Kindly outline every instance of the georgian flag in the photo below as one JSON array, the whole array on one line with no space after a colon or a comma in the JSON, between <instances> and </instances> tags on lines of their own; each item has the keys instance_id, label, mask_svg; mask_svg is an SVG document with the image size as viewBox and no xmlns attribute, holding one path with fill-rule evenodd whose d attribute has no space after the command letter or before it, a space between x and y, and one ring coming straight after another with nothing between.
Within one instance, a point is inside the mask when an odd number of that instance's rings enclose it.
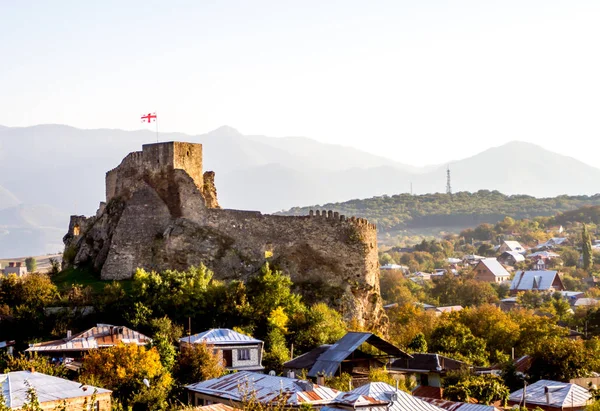
<instances>
[{"instance_id":1,"label":"georgian flag","mask_svg":"<svg viewBox=\"0 0 600 411\"><path fill-rule=\"evenodd\" d=\"M155 122L157 118L157 117L156 113L149 113L145 115L142 115L141 118L141 122L143 123L147 122L148 123Z\"/></svg>"}]
</instances>

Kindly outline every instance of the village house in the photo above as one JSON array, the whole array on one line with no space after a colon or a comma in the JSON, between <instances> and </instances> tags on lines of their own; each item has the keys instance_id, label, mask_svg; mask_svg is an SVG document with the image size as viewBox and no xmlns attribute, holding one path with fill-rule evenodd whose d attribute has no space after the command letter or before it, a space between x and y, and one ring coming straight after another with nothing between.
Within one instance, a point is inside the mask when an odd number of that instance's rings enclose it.
<instances>
[{"instance_id":1,"label":"village house","mask_svg":"<svg viewBox=\"0 0 600 411\"><path fill-rule=\"evenodd\" d=\"M146 345L152 341L150 338L138 332L123 326L116 326L108 324L97 324L97 326L72 336L71 331L67 331L67 336L63 339L32 344L25 351L46 355L50 355L62 359L63 363L68 358L75 360L69 364L69 368L77 369L80 365L77 360L81 359L85 353L91 350L112 347L120 343L129 344L134 344L142 346Z\"/></svg>"},{"instance_id":2,"label":"village house","mask_svg":"<svg viewBox=\"0 0 600 411\"><path fill-rule=\"evenodd\" d=\"M267 404L283 400L288 408L299 408L303 405L310 405L317 408L334 403L340 391L324 386L324 380L319 384L315 384L309 381L246 371L241 371L217 378L184 386L188 392L189 403L194 406L205 405L220 403L235 407L243 408L244 404L254 399L263 404ZM280 393L285 393L285 397L280 397Z\"/></svg>"},{"instance_id":3,"label":"village house","mask_svg":"<svg viewBox=\"0 0 600 411\"><path fill-rule=\"evenodd\" d=\"M111 391L48 375L33 371L17 371L0 374L0 392L3 396L6 404L10 409L19 410L28 402L27 395L29 387L35 389L42 411L52 410L79 411L83 409L88 409L98 411L111 411Z\"/></svg>"},{"instance_id":4,"label":"village house","mask_svg":"<svg viewBox=\"0 0 600 411\"><path fill-rule=\"evenodd\" d=\"M381 382L372 382L356 388L346 393L339 394L337 405L323 407L322 411L356 410L391 411L442 411L442 409L419 398L415 397L388 384ZM377 405L375 401L386 402L389 404L384 408Z\"/></svg>"},{"instance_id":5,"label":"village house","mask_svg":"<svg viewBox=\"0 0 600 411\"><path fill-rule=\"evenodd\" d=\"M423 308L426 311L430 311L434 312L436 316L440 316L444 313L447 313L464 310L462 309L464 308L460 305L448 306L442 306L438 307L426 304L422 304Z\"/></svg>"},{"instance_id":6,"label":"village house","mask_svg":"<svg viewBox=\"0 0 600 411\"><path fill-rule=\"evenodd\" d=\"M437 407L381 382L365 384L349 392L343 392L324 386L324 376L319 377L317 384L309 381L286 377L267 375L244 371L187 386L189 402L193 405L205 405L201 409L211 411L232 411L221 407L211 408L204 408L217 404L224 404L230 407L241 409L247 404L256 401L263 405L276 404L287 409L299 409L309 407L313 409L327 411L352 410L359 409L366 411L443 411Z\"/></svg>"},{"instance_id":7,"label":"village house","mask_svg":"<svg viewBox=\"0 0 600 411\"><path fill-rule=\"evenodd\" d=\"M298 373L306 370L309 377L316 378L320 375L332 376L347 373L354 377L363 377L368 375L370 369L386 366L395 358L411 358L411 356L392 344L371 333L361 332L348 332L345 336L332 345L318 347L284 364L284 369ZM369 345L378 350L380 354L370 354L359 348L364 344Z\"/></svg>"},{"instance_id":8,"label":"village house","mask_svg":"<svg viewBox=\"0 0 600 411\"><path fill-rule=\"evenodd\" d=\"M388 271L392 271L393 270L402 272L404 274L409 274L409 267L401 265L395 264L385 264L380 267L380 270Z\"/></svg>"},{"instance_id":9,"label":"village house","mask_svg":"<svg viewBox=\"0 0 600 411\"><path fill-rule=\"evenodd\" d=\"M562 237L554 237L543 243L538 244L535 248L536 250L540 250L553 249L559 246L568 244L568 238Z\"/></svg>"},{"instance_id":10,"label":"village house","mask_svg":"<svg viewBox=\"0 0 600 411\"><path fill-rule=\"evenodd\" d=\"M526 251L524 247L517 241L503 241L499 248L498 249L498 253L502 254L503 253L507 251L511 251L521 253L525 253Z\"/></svg>"},{"instance_id":11,"label":"village house","mask_svg":"<svg viewBox=\"0 0 600 411\"><path fill-rule=\"evenodd\" d=\"M401 372L407 374L411 374L416 376L418 386L413 391L413 395L423 397L434 398L441 399L443 390L442 383L442 379L447 372L471 368L469 364L439 354L421 353L414 353L411 358L407 358L395 360L390 367L390 371Z\"/></svg>"},{"instance_id":12,"label":"village house","mask_svg":"<svg viewBox=\"0 0 600 411\"><path fill-rule=\"evenodd\" d=\"M526 386L525 390L521 389L510 394L508 404L525 406L533 408L538 407L547 411L556 411L560 410L577 411L584 410L587 405L591 403L592 397L588 389L576 384L545 380L540 380L532 384Z\"/></svg>"},{"instance_id":13,"label":"village house","mask_svg":"<svg viewBox=\"0 0 600 411\"><path fill-rule=\"evenodd\" d=\"M507 251L503 253L502 253L497 259L500 263L505 265L514 266L518 263L525 261L525 256L522 254L518 252L514 251Z\"/></svg>"},{"instance_id":14,"label":"village house","mask_svg":"<svg viewBox=\"0 0 600 411\"><path fill-rule=\"evenodd\" d=\"M494 258L487 258L480 260L474 268L474 272L475 274L474 279L480 281L492 283L501 283L510 279L510 273Z\"/></svg>"},{"instance_id":15,"label":"village house","mask_svg":"<svg viewBox=\"0 0 600 411\"><path fill-rule=\"evenodd\" d=\"M229 329L211 329L201 333L186 337L181 338L179 341L181 346L188 344L201 344L205 343L213 348L223 361L225 366L228 370L235 371L245 370L250 371L260 371L264 370L262 363L263 341L255 339L251 337Z\"/></svg>"},{"instance_id":16,"label":"village house","mask_svg":"<svg viewBox=\"0 0 600 411\"><path fill-rule=\"evenodd\" d=\"M486 258L486 257L473 254L468 254L470 255L466 255L463 257L463 261L466 265L467 264L473 265L476 264L481 260Z\"/></svg>"},{"instance_id":17,"label":"village house","mask_svg":"<svg viewBox=\"0 0 600 411\"><path fill-rule=\"evenodd\" d=\"M518 271L512 281L510 287L510 292L512 296L519 292L526 291L532 291L547 292L562 291L565 289L561 279L557 271Z\"/></svg>"},{"instance_id":18,"label":"village house","mask_svg":"<svg viewBox=\"0 0 600 411\"><path fill-rule=\"evenodd\" d=\"M21 277L27 274L28 273L27 268L25 264L21 262L9 262L7 267L4 268L3 272L5 276L7 276L13 274L17 276L17 277Z\"/></svg>"}]
</instances>

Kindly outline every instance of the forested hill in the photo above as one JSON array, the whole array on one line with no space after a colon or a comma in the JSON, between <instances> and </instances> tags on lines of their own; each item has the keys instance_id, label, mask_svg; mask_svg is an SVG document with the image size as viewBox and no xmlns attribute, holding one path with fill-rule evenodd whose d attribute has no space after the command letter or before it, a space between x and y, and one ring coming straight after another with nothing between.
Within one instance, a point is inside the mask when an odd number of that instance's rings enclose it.
<instances>
[{"instance_id":1,"label":"forested hill","mask_svg":"<svg viewBox=\"0 0 600 411\"><path fill-rule=\"evenodd\" d=\"M307 207L296 207L280 214L289 215L307 215L310 210L332 210L348 216L362 217L376 223L380 232L410 229L417 232L421 229L451 227L455 228L475 226L482 223L495 223L507 216L518 219L552 215L590 205L600 205L600 194L589 196L561 196L550 198L537 198L525 195L505 195L497 191L480 190L474 193L464 192L455 193L451 196L446 194L435 194L417 195L403 194L391 196L381 196L358 200Z\"/></svg>"}]
</instances>

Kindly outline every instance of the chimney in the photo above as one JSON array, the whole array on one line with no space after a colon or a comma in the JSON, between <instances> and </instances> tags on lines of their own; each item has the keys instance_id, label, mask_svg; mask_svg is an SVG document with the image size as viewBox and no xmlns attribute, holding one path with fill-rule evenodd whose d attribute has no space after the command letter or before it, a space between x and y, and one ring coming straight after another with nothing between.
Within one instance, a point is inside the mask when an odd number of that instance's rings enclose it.
<instances>
[{"instance_id":1,"label":"chimney","mask_svg":"<svg viewBox=\"0 0 600 411\"><path fill-rule=\"evenodd\" d=\"M35 369L36 368L32 367L31 366L30 371L32 374L35 373Z\"/></svg>"},{"instance_id":2,"label":"chimney","mask_svg":"<svg viewBox=\"0 0 600 411\"><path fill-rule=\"evenodd\" d=\"M544 390L546 397L546 402L549 406L551 403L551 394L548 386L546 386L545 385Z\"/></svg>"},{"instance_id":3,"label":"chimney","mask_svg":"<svg viewBox=\"0 0 600 411\"><path fill-rule=\"evenodd\" d=\"M9 267L15 267L15 263L13 262L9 262Z\"/></svg>"},{"instance_id":4,"label":"chimney","mask_svg":"<svg viewBox=\"0 0 600 411\"><path fill-rule=\"evenodd\" d=\"M16 267L21 267L22 266L22 262L16 262Z\"/></svg>"},{"instance_id":5,"label":"chimney","mask_svg":"<svg viewBox=\"0 0 600 411\"><path fill-rule=\"evenodd\" d=\"M71 339L72 335L72 334L71 330L67 330L67 334L66 337L67 339Z\"/></svg>"},{"instance_id":6,"label":"chimney","mask_svg":"<svg viewBox=\"0 0 600 411\"><path fill-rule=\"evenodd\" d=\"M325 376L320 374L318 374L317 377L317 385L324 386L325 384Z\"/></svg>"}]
</instances>

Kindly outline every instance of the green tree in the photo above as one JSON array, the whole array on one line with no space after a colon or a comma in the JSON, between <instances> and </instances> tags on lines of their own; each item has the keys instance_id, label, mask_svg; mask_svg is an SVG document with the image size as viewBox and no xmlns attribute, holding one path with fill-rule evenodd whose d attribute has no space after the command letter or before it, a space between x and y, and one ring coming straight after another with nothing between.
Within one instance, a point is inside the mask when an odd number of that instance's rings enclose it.
<instances>
[{"instance_id":1,"label":"green tree","mask_svg":"<svg viewBox=\"0 0 600 411\"><path fill-rule=\"evenodd\" d=\"M584 269L589 272L593 265L593 257L591 236L588 232L586 224L583 224L582 235L582 244L583 266Z\"/></svg>"},{"instance_id":2,"label":"green tree","mask_svg":"<svg viewBox=\"0 0 600 411\"><path fill-rule=\"evenodd\" d=\"M153 319L149 322L153 331L152 347L156 348L160 356L162 364L166 370L171 371L175 363L176 357L176 352L174 344L177 344L178 340L183 335L183 328L172 323L172 322L167 316L157 319Z\"/></svg>"},{"instance_id":3,"label":"green tree","mask_svg":"<svg viewBox=\"0 0 600 411\"><path fill-rule=\"evenodd\" d=\"M417 353L427 353L428 348L427 343L427 342L423 333L418 333L410 342L407 347L410 351Z\"/></svg>"},{"instance_id":4,"label":"green tree","mask_svg":"<svg viewBox=\"0 0 600 411\"><path fill-rule=\"evenodd\" d=\"M32 355L27 355L20 353L14 356L8 356L4 357L4 363L0 360L0 365L4 365L0 371L6 372L27 370L34 369L38 372L49 375L63 377L67 375L67 371L65 367L61 365L56 365L51 363L48 357L36 355L35 351Z\"/></svg>"},{"instance_id":5,"label":"green tree","mask_svg":"<svg viewBox=\"0 0 600 411\"><path fill-rule=\"evenodd\" d=\"M532 364L529 371L530 376L535 380L544 379L568 382L570 379L584 377L590 374L595 363L594 358L586 348L583 341L579 340L574 340L556 337L539 340L536 350L532 353Z\"/></svg>"},{"instance_id":6,"label":"green tree","mask_svg":"<svg viewBox=\"0 0 600 411\"><path fill-rule=\"evenodd\" d=\"M43 411L39 401L37 393L35 389L28 380L25 380L25 385L27 386L26 399L25 404L21 407L20 411Z\"/></svg>"},{"instance_id":7,"label":"green tree","mask_svg":"<svg viewBox=\"0 0 600 411\"><path fill-rule=\"evenodd\" d=\"M449 356L464 360L473 365L487 365L489 355L486 351L486 344L484 340L473 335L469 329L465 325L450 320L446 320L434 330L431 336L429 346L431 352L450 355Z\"/></svg>"},{"instance_id":8,"label":"green tree","mask_svg":"<svg viewBox=\"0 0 600 411\"><path fill-rule=\"evenodd\" d=\"M509 397L510 393L508 388L499 377L492 375L469 375L468 377L450 385L445 385L444 392L444 398L454 401L468 402L473 399L481 403L488 405L500 400L505 405Z\"/></svg>"},{"instance_id":9,"label":"green tree","mask_svg":"<svg viewBox=\"0 0 600 411\"><path fill-rule=\"evenodd\" d=\"M323 303L318 303L313 305L308 309L303 312L296 315L291 322L290 328L294 335L292 340L297 348L302 351L311 349L320 345L333 343L345 335L346 331L346 325L340 313Z\"/></svg>"},{"instance_id":10,"label":"green tree","mask_svg":"<svg viewBox=\"0 0 600 411\"><path fill-rule=\"evenodd\" d=\"M33 257L29 257L25 259L25 263L28 271L30 273L36 272L37 268L37 262L36 258Z\"/></svg>"}]
</instances>

